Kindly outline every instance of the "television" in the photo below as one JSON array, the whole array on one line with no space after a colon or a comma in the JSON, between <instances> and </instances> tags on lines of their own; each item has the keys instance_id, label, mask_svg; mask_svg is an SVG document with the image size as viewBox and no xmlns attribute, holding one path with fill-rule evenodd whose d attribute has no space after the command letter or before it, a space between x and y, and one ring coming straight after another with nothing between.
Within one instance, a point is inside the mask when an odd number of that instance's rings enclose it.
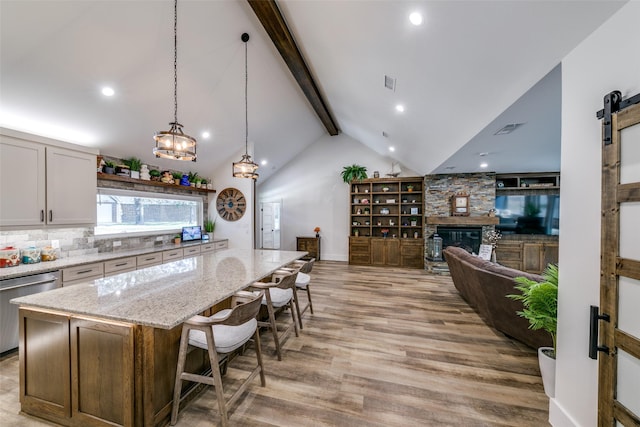
<instances>
[{"instance_id":1,"label":"television","mask_svg":"<svg viewBox=\"0 0 640 427\"><path fill-rule=\"evenodd\" d=\"M499 224L495 227L503 234L528 234L559 235L559 195L530 195L514 194L512 195L498 195L495 202L496 216L499 217Z\"/></svg>"},{"instance_id":2,"label":"television","mask_svg":"<svg viewBox=\"0 0 640 427\"><path fill-rule=\"evenodd\" d=\"M202 238L201 226L189 226L187 227L183 227L182 230L182 241L185 242L192 241L201 240Z\"/></svg>"}]
</instances>

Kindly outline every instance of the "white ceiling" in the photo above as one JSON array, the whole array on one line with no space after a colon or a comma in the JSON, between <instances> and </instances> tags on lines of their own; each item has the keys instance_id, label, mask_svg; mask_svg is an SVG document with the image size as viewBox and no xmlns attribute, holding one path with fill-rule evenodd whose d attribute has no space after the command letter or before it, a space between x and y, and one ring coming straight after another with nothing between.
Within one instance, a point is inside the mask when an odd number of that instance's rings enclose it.
<instances>
[{"instance_id":1,"label":"white ceiling","mask_svg":"<svg viewBox=\"0 0 640 427\"><path fill-rule=\"evenodd\" d=\"M249 32L249 141L255 145L255 161L267 159L270 163L259 170L262 182L326 132L247 3L241 0L180 0L178 31L178 118L187 133L199 139L197 164L152 158L153 132L166 129L173 118L173 2L148 0L126 1L71 0L27 1L0 0L0 125L99 148L103 154L125 157L134 156L158 167L197 171L208 177L218 168L227 168L244 146L244 49L240 33ZM363 0L359 1L283 0L277 2L342 132L382 154L389 155L417 173L478 171L479 152L488 152L489 171L559 170L560 74L558 69L523 97L525 93L560 63L562 58L611 15L624 1L399 1ZM492 136L505 119L526 124L508 136ZM425 23L417 28L408 23L408 13L418 10L425 14ZM35 130L34 122L64 129L62 134ZM397 78L396 92L384 88L384 74ZM107 99L99 93L103 84L113 86L117 95ZM401 115L393 109L398 102L407 108ZM213 135L206 141L199 136L205 129ZM521 97L511 113L506 109ZM358 159L345 159L347 165ZM537 150L522 149L537 145Z\"/></svg>"}]
</instances>

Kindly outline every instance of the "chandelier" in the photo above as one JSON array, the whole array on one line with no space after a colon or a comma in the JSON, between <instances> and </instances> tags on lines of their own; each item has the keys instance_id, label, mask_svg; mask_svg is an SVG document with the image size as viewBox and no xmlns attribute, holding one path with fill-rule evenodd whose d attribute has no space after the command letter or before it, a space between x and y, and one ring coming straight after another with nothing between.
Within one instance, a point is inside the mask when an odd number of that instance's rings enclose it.
<instances>
[{"instance_id":1,"label":"chandelier","mask_svg":"<svg viewBox=\"0 0 640 427\"><path fill-rule=\"evenodd\" d=\"M249 39L249 35L247 33L243 33L241 39L245 44L245 153L239 162L233 162L233 176L239 178L250 178L256 180L259 175L254 172L258 169L258 165L252 161L251 157L248 153L248 105L247 96L248 88L247 43Z\"/></svg>"},{"instance_id":2,"label":"chandelier","mask_svg":"<svg viewBox=\"0 0 640 427\"><path fill-rule=\"evenodd\" d=\"M177 0L174 3L174 121L169 123L171 128L167 131L159 131L154 134L155 145L153 152L156 157L163 158L196 162L196 139L182 132L182 125L178 122L177 115L178 106L177 97Z\"/></svg>"}]
</instances>

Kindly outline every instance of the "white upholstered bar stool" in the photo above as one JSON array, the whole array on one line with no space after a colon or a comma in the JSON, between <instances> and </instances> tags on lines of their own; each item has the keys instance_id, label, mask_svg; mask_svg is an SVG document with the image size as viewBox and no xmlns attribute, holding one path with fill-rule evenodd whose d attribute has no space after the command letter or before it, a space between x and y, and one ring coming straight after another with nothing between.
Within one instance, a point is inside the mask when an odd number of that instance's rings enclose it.
<instances>
[{"instance_id":1,"label":"white upholstered bar stool","mask_svg":"<svg viewBox=\"0 0 640 427\"><path fill-rule=\"evenodd\" d=\"M282 359L281 344L287 337L290 333L293 326L296 336L299 336L298 327L298 322L296 316L298 309L297 296L295 280L298 273L286 270L276 270L271 277L271 282L254 282L252 288L264 291L264 296L261 303L267 308L269 321L258 321L259 327L267 327L271 329L274 339L277 357L280 362ZM276 313L283 311L290 308L292 322L287 326L279 328L275 317Z\"/></svg>"},{"instance_id":2,"label":"white upholstered bar stool","mask_svg":"<svg viewBox=\"0 0 640 427\"><path fill-rule=\"evenodd\" d=\"M302 316L308 309L313 315L313 308L310 287L311 278L309 274L313 267L316 258L312 258L308 261L302 260L297 260L288 265L287 268L298 272L296 279L296 286L297 290L305 291L306 295L307 301L302 309L299 304L297 305L298 309L297 315L300 329L303 329Z\"/></svg>"},{"instance_id":3,"label":"white upholstered bar stool","mask_svg":"<svg viewBox=\"0 0 640 427\"><path fill-rule=\"evenodd\" d=\"M182 381L189 381L203 383L214 386L217 398L222 427L228 426L228 415L227 410L245 390L251 381L259 374L262 387L266 385L263 367L258 329L257 317L264 296L263 292L256 293L252 292L241 291L232 296L231 309L222 310L209 317L195 316L184 322L182 331L174 389L173 402L171 417L171 425L176 425L179 409ZM218 354L225 356L247 343L253 336L257 361L257 365L229 399L225 401ZM207 376L184 372L187 353L189 344L208 351L211 366L212 376Z\"/></svg>"}]
</instances>

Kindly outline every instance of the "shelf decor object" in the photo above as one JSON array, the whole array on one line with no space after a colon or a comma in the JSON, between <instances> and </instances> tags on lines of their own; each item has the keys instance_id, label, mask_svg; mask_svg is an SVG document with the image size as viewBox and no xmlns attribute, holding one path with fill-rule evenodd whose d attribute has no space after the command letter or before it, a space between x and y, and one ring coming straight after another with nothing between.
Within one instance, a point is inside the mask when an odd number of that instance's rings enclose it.
<instances>
[{"instance_id":1,"label":"shelf decor object","mask_svg":"<svg viewBox=\"0 0 640 427\"><path fill-rule=\"evenodd\" d=\"M153 152L156 157L163 158L195 162L197 158L196 151L196 139L182 132L182 125L178 122L177 115L178 108L177 93L177 0L174 3L174 121L169 123L171 128L167 131L159 131L154 134L155 145Z\"/></svg>"},{"instance_id":2,"label":"shelf decor object","mask_svg":"<svg viewBox=\"0 0 640 427\"><path fill-rule=\"evenodd\" d=\"M469 195L465 193L459 193L451 196L451 216L470 216Z\"/></svg>"},{"instance_id":3,"label":"shelf decor object","mask_svg":"<svg viewBox=\"0 0 640 427\"><path fill-rule=\"evenodd\" d=\"M245 45L245 153L239 162L233 162L232 173L235 178L248 178L256 180L259 176L256 172L258 165L252 161L251 157L248 153L248 66L247 43L250 37L248 33L242 33L241 38Z\"/></svg>"}]
</instances>

